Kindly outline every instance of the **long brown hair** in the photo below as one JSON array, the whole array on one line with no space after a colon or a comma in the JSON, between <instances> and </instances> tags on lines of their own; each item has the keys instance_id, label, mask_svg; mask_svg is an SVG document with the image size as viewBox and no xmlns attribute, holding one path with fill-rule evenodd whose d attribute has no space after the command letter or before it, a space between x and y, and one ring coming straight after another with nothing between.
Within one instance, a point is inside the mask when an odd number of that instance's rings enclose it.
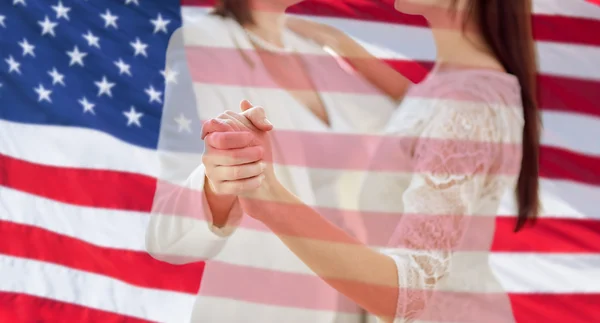
<instances>
[{"instance_id":1,"label":"long brown hair","mask_svg":"<svg viewBox=\"0 0 600 323\"><path fill-rule=\"evenodd\" d=\"M541 120L538 109L537 62L531 19L532 11L532 0L467 0L465 23L471 19L475 20L484 39L504 68L509 73L517 77L520 83L524 118L521 167L517 183L516 194L518 209L518 218L514 229L515 233L522 229L527 222L534 223L540 208L539 197L539 155ZM459 0L452 0L455 6Z\"/></svg>"},{"instance_id":2,"label":"long brown hair","mask_svg":"<svg viewBox=\"0 0 600 323\"><path fill-rule=\"evenodd\" d=\"M217 0L217 2L213 9L211 13L223 17L231 17L235 19L240 25L253 24L254 22L252 15L250 4L250 0Z\"/></svg>"}]
</instances>

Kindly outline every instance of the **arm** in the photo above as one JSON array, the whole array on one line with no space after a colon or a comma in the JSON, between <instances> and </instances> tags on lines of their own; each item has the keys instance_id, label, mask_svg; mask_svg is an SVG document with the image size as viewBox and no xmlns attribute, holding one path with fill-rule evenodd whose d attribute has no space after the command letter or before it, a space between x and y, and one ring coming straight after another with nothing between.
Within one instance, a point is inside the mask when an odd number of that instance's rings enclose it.
<instances>
[{"instance_id":1,"label":"arm","mask_svg":"<svg viewBox=\"0 0 600 323\"><path fill-rule=\"evenodd\" d=\"M407 89L413 83L389 65L373 55L362 46L346 34L334 27L303 19L294 17L289 17L287 21L288 27L296 33L314 41L324 47L328 47L349 62L354 68L359 73L372 84L396 102L401 101Z\"/></svg>"},{"instance_id":2,"label":"arm","mask_svg":"<svg viewBox=\"0 0 600 323\"><path fill-rule=\"evenodd\" d=\"M409 319L424 315L431 297L440 281L449 275L454 252L458 249L470 223L473 210L486 183L493 182L495 177L491 173L492 165L502 157L495 135L488 137L498 129L486 123L495 118L488 108L479 106L472 109L462 107L439 111L420 140L415 149L417 173L402 196L406 209L394 235L395 249L381 253L364 246L327 221L315 211L302 203L273 179L268 179L265 186L242 201L243 207L249 214L266 224L304 263L329 284L370 312L389 322L398 317ZM499 185L494 189L501 190L506 188ZM449 313L432 313L441 316Z\"/></svg>"},{"instance_id":3,"label":"arm","mask_svg":"<svg viewBox=\"0 0 600 323\"><path fill-rule=\"evenodd\" d=\"M187 65L183 37L183 29L179 28L170 39L166 60L166 67L177 72L177 83L167 83L162 118L158 150L159 164L158 180L149 223L146 234L146 249L154 258L171 263L181 264L208 259L218 254L237 225L242 215L237 198L230 195L217 195L206 189L205 171L201 156L204 150L200 132L201 120L218 115L226 109L226 102L217 90L208 86L193 87L190 73ZM175 121L182 115L190 121L190 131L180 128ZM217 58L203 54L207 62L219 62Z\"/></svg>"}]
</instances>

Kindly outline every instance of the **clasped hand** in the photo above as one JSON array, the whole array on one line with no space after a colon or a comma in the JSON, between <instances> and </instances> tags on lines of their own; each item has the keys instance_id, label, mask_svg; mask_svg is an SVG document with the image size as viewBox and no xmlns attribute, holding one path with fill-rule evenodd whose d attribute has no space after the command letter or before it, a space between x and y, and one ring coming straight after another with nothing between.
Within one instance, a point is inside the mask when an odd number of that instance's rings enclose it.
<instances>
[{"instance_id":1,"label":"clasped hand","mask_svg":"<svg viewBox=\"0 0 600 323\"><path fill-rule=\"evenodd\" d=\"M251 198L266 198L265 193L261 188L270 181L276 181L272 165L272 150L268 132L274 128L266 117L264 109L260 107L254 107L247 101L242 101L241 106L242 113L228 111L204 123L202 131L202 138L205 142L205 151L202 158L205 169L205 173L212 191L217 194L228 195L233 195Z\"/></svg>"}]
</instances>

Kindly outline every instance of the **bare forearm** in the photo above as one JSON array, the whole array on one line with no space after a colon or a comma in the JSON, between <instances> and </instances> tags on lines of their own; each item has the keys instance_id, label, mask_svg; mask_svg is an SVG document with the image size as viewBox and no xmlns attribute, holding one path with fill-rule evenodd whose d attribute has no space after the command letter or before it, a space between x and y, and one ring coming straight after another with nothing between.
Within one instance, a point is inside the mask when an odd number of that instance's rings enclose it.
<instances>
[{"instance_id":1,"label":"bare forearm","mask_svg":"<svg viewBox=\"0 0 600 323\"><path fill-rule=\"evenodd\" d=\"M382 60L374 56L350 37L342 33L338 33L336 45L334 49L337 53L350 63L358 73L359 73L372 84L383 92L395 101L401 101L404 96L406 91L411 83L410 80L405 77Z\"/></svg>"},{"instance_id":2,"label":"bare forearm","mask_svg":"<svg viewBox=\"0 0 600 323\"><path fill-rule=\"evenodd\" d=\"M391 258L376 251L364 245L327 220L311 208L305 205L292 194L280 185L271 188L269 200L278 202L251 202L250 212L261 212L257 217L285 243L287 247L299 257L306 265L331 286L353 300L368 311L382 318L390 318L394 316L396 308L398 293L398 284L396 266Z\"/></svg>"},{"instance_id":3,"label":"bare forearm","mask_svg":"<svg viewBox=\"0 0 600 323\"><path fill-rule=\"evenodd\" d=\"M224 227L228 220L229 215L238 197L234 195L220 195L215 193L210 186L207 178L205 178L204 189L209 209L211 210L212 216L213 226L220 228Z\"/></svg>"}]
</instances>

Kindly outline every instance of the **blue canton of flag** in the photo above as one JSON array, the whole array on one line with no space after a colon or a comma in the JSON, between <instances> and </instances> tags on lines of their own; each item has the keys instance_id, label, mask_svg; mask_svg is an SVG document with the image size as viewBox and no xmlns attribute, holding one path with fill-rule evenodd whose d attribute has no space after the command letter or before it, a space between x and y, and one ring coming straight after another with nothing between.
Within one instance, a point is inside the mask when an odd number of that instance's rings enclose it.
<instances>
[{"instance_id":1,"label":"blue canton of flag","mask_svg":"<svg viewBox=\"0 0 600 323\"><path fill-rule=\"evenodd\" d=\"M180 0L2 0L0 4L0 103L0 119L31 124L83 127L99 130L130 143L147 148L156 148L158 140L165 85L177 82L175 72L165 68L165 55L170 35L181 25Z\"/></svg>"}]
</instances>

